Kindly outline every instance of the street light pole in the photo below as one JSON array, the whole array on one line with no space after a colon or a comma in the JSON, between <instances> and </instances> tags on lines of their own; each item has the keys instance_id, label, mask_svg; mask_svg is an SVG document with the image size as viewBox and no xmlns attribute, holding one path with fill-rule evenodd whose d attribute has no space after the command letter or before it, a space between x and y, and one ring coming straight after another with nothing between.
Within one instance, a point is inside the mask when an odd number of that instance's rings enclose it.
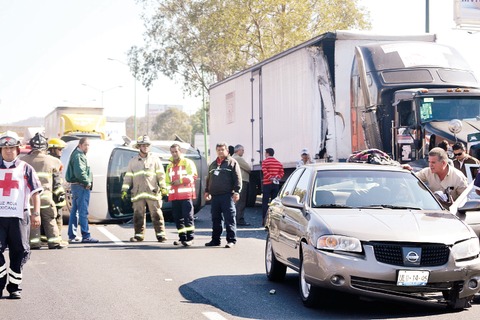
<instances>
[{"instance_id":1,"label":"street light pole","mask_svg":"<svg viewBox=\"0 0 480 320\"><path fill-rule=\"evenodd\" d=\"M103 103L104 99L104 93L111 90L122 87L121 85L115 86L108 89L102 90L87 84L83 83L82 84L82 85L98 91L101 93L101 105L102 109L104 107Z\"/></svg>"},{"instance_id":2,"label":"street light pole","mask_svg":"<svg viewBox=\"0 0 480 320\"><path fill-rule=\"evenodd\" d=\"M134 139L137 139L137 103L136 92L137 74L135 73L133 73L134 83L134 120L133 118L134 126ZM112 58L106 58L111 61L115 61L124 65L130 68L130 66L126 63L120 60Z\"/></svg>"}]
</instances>

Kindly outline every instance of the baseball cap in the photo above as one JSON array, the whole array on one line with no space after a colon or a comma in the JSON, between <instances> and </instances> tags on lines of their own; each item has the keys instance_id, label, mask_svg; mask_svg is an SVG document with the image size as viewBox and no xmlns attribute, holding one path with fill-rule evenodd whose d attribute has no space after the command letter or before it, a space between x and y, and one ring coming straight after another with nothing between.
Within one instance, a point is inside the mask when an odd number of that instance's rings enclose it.
<instances>
[{"instance_id":1,"label":"baseball cap","mask_svg":"<svg viewBox=\"0 0 480 320\"><path fill-rule=\"evenodd\" d=\"M301 155L305 154L309 154L309 152L307 148L303 148L301 151Z\"/></svg>"}]
</instances>

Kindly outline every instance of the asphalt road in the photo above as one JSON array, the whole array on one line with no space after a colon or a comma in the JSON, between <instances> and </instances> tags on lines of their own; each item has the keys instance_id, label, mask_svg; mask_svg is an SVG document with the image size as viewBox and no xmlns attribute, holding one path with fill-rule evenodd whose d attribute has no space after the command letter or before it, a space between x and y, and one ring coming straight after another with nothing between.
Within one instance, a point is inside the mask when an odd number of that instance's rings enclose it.
<instances>
[{"instance_id":1,"label":"asphalt road","mask_svg":"<svg viewBox=\"0 0 480 320\"><path fill-rule=\"evenodd\" d=\"M212 320L235 319L450 319L480 319L480 305L476 304L470 309L453 313L441 308L363 299L331 293L317 309L308 309L303 306L298 294L298 275L290 271L282 284L267 281L264 270L264 241L266 234L261 225L261 213L259 207L247 209L246 218L253 226L239 228L237 246L232 249L220 247L208 248L203 245L210 240L211 225L208 206L197 214L195 244L192 248L175 247L172 242L177 238L174 223L167 223L169 242L162 244L156 242L151 224L149 223L145 241L141 243L131 243L127 241L133 234L133 225L129 223L120 225L91 225L92 235L101 241L97 244L73 244L66 250L49 250L44 248L32 252L31 258L24 268L24 275L22 300L0 299L0 315L2 319L170 319L205 319ZM66 239L66 227L63 232Z\"/></svg>"}]
</instances>

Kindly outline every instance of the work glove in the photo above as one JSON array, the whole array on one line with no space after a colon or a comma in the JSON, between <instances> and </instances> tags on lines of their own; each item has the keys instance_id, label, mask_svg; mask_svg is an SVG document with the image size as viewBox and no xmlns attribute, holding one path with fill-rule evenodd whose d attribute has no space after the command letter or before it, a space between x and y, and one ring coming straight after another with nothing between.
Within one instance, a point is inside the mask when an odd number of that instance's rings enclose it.
<instances>
[{"instance_id":1,"label":"work glove","mask_svg":"<svg viewBox=\"0 0 480 320\"><path fill-rule=\"evenodd\" d=\"M126 201L128 199L128 195L127 191L122 191L121 196L122 201Z\"/></svg>"},{"instance_id":2,"label":"work glove","mask_svg":"<svg viewBox=\"0 0 480 320\"><path fill-rule=\"evenodd\" d=\"M166 187L160 187L160 192L162 196L168 196L169 191L168 190Z\"/></svg>"}]
</instances>

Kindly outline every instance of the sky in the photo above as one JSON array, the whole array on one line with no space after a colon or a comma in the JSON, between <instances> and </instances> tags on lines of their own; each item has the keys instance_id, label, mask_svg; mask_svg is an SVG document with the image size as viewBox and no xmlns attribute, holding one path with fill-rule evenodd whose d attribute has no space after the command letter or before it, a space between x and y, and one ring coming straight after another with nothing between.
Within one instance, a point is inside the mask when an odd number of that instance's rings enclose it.
<instances>
[{"instance_id":1,"label":"sky","mask_svg":"<svg viewBox=\"0 0 480 320\"><path fill-rule=\"evenodd\" d=\"M185 97L182 92L181 85L165 77L156 80L149 95L139 82L135 83L125 63L127 59L126 53L132 45L142 46L144 27L140 19L141 7L133 0L0 0L0 41L1 45L0 64L0 123L8 123L32 117L43 117L57 106L103 106L107 116L130 116L135 113L143 117L146 103L182 105L187 113L193 113L202 106L202 97ZM425 0L359 0L358 3L370 10L373 32L390 33L416 34L425 32ZM478 48L479 34L454 29L453 14L453 0L430 0L430 32L438 34L438 42L455 46L467 60L480 78L480 62L475 55L474 48Z\"/></svg>"}]
</instances>

